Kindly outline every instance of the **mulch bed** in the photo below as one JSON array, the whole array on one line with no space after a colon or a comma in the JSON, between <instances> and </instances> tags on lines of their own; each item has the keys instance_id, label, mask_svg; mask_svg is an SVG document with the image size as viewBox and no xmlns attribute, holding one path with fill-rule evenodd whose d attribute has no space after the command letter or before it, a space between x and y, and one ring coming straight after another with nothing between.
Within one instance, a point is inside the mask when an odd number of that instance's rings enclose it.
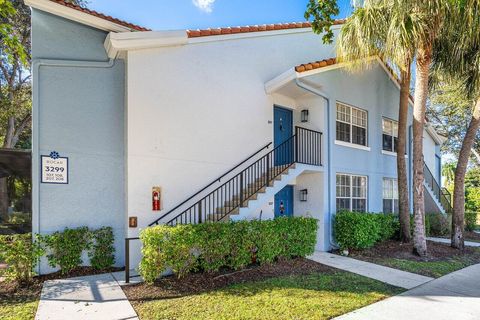
<instances>
[{"instance_id":1,"label":"mulch bed","mask_svg":"<svg viewBox=\"0 0 480 320\"><path fill-rule=\"evenodd\" d=\"M480 263L480 255L479 251L473 248L466 248L462 251L453 248L446 244L444 244L428 241L427 245L428 249L428 253L427 257L420 257L414 254L413 253L413 243L406 244L396 241L391 240L380 243L369 249L361 251L351 251L349 256L374 263L378 258L390 258L403 259L417 261L447 261L453 257L464 256L477 256Z\"/></svg>"},{"instance_id":2,"label":"mulch bed","mask_svg":"<svg viewBox=\"0 0 480 320\"><path fill-rule=\"evenodd\" d=\"M304 258L298 258L291 260L279 261L273 264L260 266L256 265L238 271L230 270L224 270L213 273L191 273L180 279L174 276L163 277L156 281L154 285L148 285L143 283L122 287L130 301L138 302L169 298L177 298L182 296L206 292L226 287L233 284L256 281L260 281L269 278L294 275L306 275L314 273L331 273L336 271L334 269Z\"/></svg>"}]
</instances>

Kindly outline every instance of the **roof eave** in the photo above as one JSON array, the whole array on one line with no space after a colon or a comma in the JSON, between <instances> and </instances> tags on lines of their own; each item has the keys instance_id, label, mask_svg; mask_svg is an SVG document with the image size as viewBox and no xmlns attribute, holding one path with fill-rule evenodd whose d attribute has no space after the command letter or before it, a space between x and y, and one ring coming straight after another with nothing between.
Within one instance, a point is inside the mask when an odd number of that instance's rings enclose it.
<instances>
[{"instance_id":1,"label":"roof eave","mask_svg":"<svg viewBox=\"0 0 480 320\"><path fill-rule=\"evenodd\" d=\"M24 0L24 2L27 6L59 16L63 17L67 19L99 29L104 31L111 32L128 32L137 31L133 29L93 15L53 2L49 0Z\"/></svg>"}]
</instances>

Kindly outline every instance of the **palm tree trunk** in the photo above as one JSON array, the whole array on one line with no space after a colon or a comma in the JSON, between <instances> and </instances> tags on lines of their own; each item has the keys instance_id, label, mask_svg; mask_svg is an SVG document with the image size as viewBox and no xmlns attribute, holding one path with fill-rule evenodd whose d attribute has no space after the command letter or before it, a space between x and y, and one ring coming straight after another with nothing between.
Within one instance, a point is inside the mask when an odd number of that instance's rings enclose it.
<instances>
[{"instance_id":1,"label":"palm tree trunk","mask_svg":"<svg viewBox=\"0 0 480 320\"><path fill-rule=\"evenodd\" d=\"M399 113L397 151L397 166L399 206L400 236L401 241L407 243L411 241L410 220L409 195L407 177L407 167L405 159L407 139L407 129L408 109L411 74L409 69L405 71L401 71Z\"/></svg>"},{"instance_id":2,"label":"palm tree trunk","mask_svg":"<svg viewBox=\"0 0 480 320\"><path fill-rule=\"evenodd\" d=\"M451 240L451 247L464 250L464 225L465 203L465 177L472 148L475 141L477 131L480 126L480 97L476 103L470 123L463 141L461 149L458 158L457 166L455 172L453 199L452 229Z\"/></svg>"},{"instance_id":3,"label":"palm tree trunk","mask_svg":"<svg viewBox=\"0 0 480 320\"><path fill-rule=\"evenodd\" d=\"M416 64L416 71L415 94L413 121L413 191L414 213L414 253L420 256L426 256L427 252L425 229L424 177L423 136L425 119L426 103L428 92L429 70L431 59L431 48L427 48L423 50L419 49Z\"/></svg>"}]
</instances>

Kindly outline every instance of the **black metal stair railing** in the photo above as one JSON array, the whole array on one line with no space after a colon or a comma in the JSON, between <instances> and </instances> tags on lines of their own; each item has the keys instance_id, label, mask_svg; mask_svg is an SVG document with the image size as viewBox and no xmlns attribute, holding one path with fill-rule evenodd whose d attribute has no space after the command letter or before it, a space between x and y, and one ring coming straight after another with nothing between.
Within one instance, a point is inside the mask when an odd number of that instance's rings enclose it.
<instances>
[{"instance_id":1,"label":"black metal stair railing","mask_svg":"<svg viewBox=\"0 0 480 320\"><path fill-rule=\"evenodd\" d=\"M449 192L444 188L441 187L426 164L425 162L424 165L424 178L426 183L430 188L437 199L441 204L443 208L447 213L451 213L452 211L451 200L451 196Z\"/></svg>"},{"instance_id":2,"label":"black metal stair railing","mask_svg":"<svg viewBox=\"0 0 480 320\"><path fill-rule=\"evenodd\" d=\"M248 201L254 199L277 179L291 168L293 164L298 163L318 166L322 166L322 152L321 147L322 133L296 126L294 135L252 163L218 187L179 213L175 214L182 207L199 195L209 187L221 179L217 179L206 187L150 224L150 226L162 223L167 225L188 224L193 224L222 221L234 214L238 214L240 208L248 206ZM229 173L240 166L239 165L229 171ZM245 159L241 164L246 163Z\"/></svg>"}]
</instances>

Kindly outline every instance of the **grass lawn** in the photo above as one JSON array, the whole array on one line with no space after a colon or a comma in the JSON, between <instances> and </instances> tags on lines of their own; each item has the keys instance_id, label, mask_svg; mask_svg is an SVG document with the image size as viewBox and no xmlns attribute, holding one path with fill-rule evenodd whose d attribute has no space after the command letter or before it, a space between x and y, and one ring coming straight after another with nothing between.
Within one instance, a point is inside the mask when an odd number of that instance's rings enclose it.
<instances>
[{"instance_id":1,"label":"grass lawn","mask_svg":"<svg viewBox=\"0 0 480 320\"><path fill-rule=\"evenodd\" d=\"M387 266L406 271L436 278L480 262L480 248L467 248L463 251L459 251L450 247L449 245L427 241L428 256L424 259L412 254L413 249L411 244L409 245L402 244L396 241L388 241L378 245L373 248L358 252L352 253L351 257Z\"/></svg>"},{"instance_id":2,"label":"grass lawn","mask_svg":"<svg viewBox=\"0 0 480 320\"><path fill-rule=\"evenodd\" d=\"M133 299L129 288L124 288L137 313L141 319L270 319L328 319L340 315L402 292L403 290L360 276L332 269L321 272L316 271L309 274L299 274L279 276L253 281L231 284L218 288L201 292L179 294L171 291L172 283L157 284L152 286L143 285L137 289ZM147 291L152 290L162 291L162 286L168 293L152 298Z\"/></svg>"},{"instance_id":3,"label":"grass lawn","mask_svg":"<svg viewBox=\"0 0 480 320\"><path fill-rule=\"evenodd\" d=\"M480 260L473 261L469 258L465 257L454 257L445 261L415 261L403 259L394 259L396 258L384 259L381 264L394 268L410 272L424 275L436 278L440 277L447 274L464 268L476 263L480 263Z\"/></svg>"},{"instance_id":4,"label":"grass lawn","mask_svg":"<svg viewBox=\"0 0 480 320\"><path fill-rule=\"evenodd\" d=\"M34 319L40 295L41 287L41 283L35 283L27 288L13 288L8 284L4 283L0 283L0 318L3 320L25 320Z\"/></svg>"}]
</instances>

